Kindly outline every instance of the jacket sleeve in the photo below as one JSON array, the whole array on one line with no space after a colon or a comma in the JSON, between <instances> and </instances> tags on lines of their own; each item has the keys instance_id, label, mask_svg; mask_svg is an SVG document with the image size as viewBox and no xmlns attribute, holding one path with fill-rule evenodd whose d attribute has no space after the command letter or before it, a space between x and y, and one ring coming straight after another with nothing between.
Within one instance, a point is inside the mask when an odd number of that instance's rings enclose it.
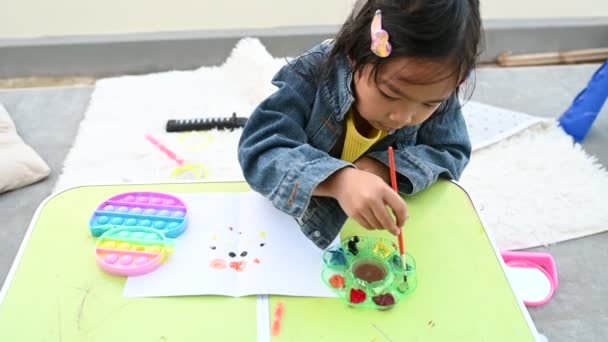
<instances>
[{"instance_id":1,"label":"jacket sleeve","mask_svg":"<svg viewBox=\"0 0 608 342\"><path fill-rule=\"evenodd\" d=\"M435 183L439 177L458 180L468 162L471 154L471 146L464 118L462 114L458 100L454 99L450 108L443 112L434 114L420 126L415 145L408 145L404 142L397 141L395 152L395 165L398 176L398 187L400 192L411 194L418 192ZM388 165L388 156L386 152L375 151L367 155Z\"/></svg>"},{"instance_id":2,"label":"jacket sleeve","mask_svg":"<svg viewBox=\"0 0 608 342\"><path fill-rule=\"evenodd\" d=\"M295 65L285 65L274 77L272 83L278 87L275 93L265 100L254 110L242 132L238 148L238 158L245 178L252 189L270 199L275 207L288 214L298 218L302 216L307 207L313 192L317 185L339 169L351 165L328 154L310 145L305 131L306 124L311 114L313 104L318 88L296 71L298 66L297 61Z\"/></svg>"}]
</instances>

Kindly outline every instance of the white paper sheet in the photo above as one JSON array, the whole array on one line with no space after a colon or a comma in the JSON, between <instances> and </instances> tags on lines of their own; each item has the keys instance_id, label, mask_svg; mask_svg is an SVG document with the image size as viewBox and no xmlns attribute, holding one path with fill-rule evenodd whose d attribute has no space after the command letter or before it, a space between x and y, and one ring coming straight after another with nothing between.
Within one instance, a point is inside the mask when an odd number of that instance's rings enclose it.
<instances>
[{"instance_id":1,"label":"white paper sheet","mask_svg":"<svg viewBox=\"0 0 608 342\"><path fill-rule=\"evenodd\" d=\"M240 193L217 193L175 194L186 203L188 210L188 229L175 240L174 253L155 271L141 276L129 277L124 290L124 296L131 297L173 296L188 295L216 295L239 296L258 294L275 294L299 296L334 297L333 293L323 284L321 277L323 252L304 236L296 222L289 216L274 208L268 200L254 192ZM222 268L216 270L210 266L212 262Z\"/></svg>"}]
</instances>

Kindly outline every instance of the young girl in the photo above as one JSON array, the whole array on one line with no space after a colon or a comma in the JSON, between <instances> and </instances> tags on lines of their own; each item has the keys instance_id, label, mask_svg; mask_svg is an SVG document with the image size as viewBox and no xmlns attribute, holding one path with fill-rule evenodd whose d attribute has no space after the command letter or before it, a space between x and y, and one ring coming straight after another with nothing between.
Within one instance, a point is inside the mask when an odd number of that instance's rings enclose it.
<instances>
[{"instance_id":1,"label":"young girl","mask_svg":"<svg viewBox=\"0 0 608 342\"><path fill-rule=\"evenodd\" d=\"M280 70L272 80L278 90L257 107L246 124L239 143L238 156L245 178L251 187L271 200L274 206L296 219L305 235L321 248L325 248L335 239L347 217L351 217L366 229L385 229L397 235L407 217L406 202L390 188L387 147L394 146L399 191L410 195L431 185L440 177L458 179L469 159L471 147L458 100L458 89L475 65L481 33L481 24L478 0L369 0L347 20L334 40L315 47ZM387 207L393 211L395 219L391 217Z\"/></svg>"}]
</instances>

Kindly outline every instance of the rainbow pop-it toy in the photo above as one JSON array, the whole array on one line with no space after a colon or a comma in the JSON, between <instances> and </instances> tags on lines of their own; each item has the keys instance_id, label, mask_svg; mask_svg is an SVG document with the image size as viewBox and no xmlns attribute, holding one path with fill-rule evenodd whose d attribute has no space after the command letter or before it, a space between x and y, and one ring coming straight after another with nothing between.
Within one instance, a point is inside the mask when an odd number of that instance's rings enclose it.
<instances>
[{"instance_id":1,"label":"rainbow pop-it toy","mask_svg":"<svg viewBox=\"0 0 608 342\"><path fill-rule=\"evenodd\" d=\"M175 238L182 234L186 228L187 224L187 209L183 201L174 196L168 194L153 192L130 192L114 196L107 200L97 207L90 220L89 226L93 236L100 236L111 229L125 227L146 227L160 231L168 238Z\"/></svg>"},{"instance_id":2,"label":"rainbow pop-it toy","mask_svg":"<svg viewBox=\"0 0 608 342\"><path fill-rule=\"evenodd\" d=\"M102 235L96 242L96 255L99 266L106 271L114 274L126 276L133 276L147 273L154 270L166 259L167 255L173 251L173 240L168 238L162 233L155 229L142 227L122 227L109 230Z\"/></svg>"}]
</instances>

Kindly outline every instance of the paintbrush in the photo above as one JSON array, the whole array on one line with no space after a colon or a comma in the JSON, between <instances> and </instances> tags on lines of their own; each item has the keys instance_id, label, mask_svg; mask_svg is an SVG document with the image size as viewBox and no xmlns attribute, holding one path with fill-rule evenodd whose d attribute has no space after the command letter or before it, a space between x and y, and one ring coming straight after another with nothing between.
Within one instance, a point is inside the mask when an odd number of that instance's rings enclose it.
<instances>
[{"instance_id":1,"label":"paintbrush","mask_svg":"<svg viewBox=\"0 0 608 342\"><path fill-rule=\"evenodd\" d=\"M391 185L394 191L398 194L395 165L393 148L389 145L388 150L389 163L390 177ZM399 250L403 265L404 270L404 274L407 269L405 249L403 237L403 229L401 226L398 236L398 240ZM406 280L408 276L404 275L404 280Z\"/></svg>"}]
</instances>

